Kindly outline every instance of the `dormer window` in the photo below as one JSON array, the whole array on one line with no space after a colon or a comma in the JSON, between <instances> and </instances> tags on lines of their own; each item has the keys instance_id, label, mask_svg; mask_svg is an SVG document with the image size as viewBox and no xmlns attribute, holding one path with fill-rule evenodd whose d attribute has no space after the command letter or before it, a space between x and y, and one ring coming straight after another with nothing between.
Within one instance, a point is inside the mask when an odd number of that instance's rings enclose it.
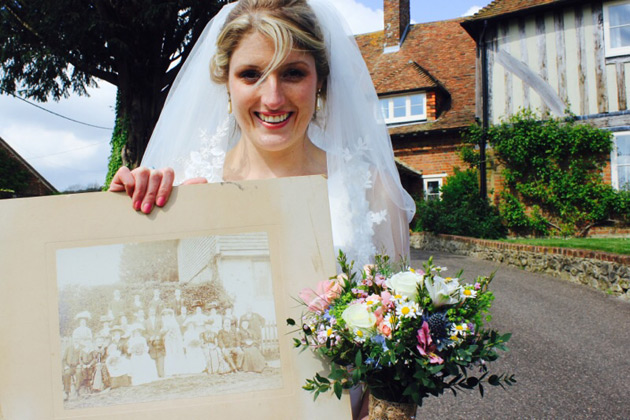
<instances>
[{"instance_id":1,"label":"dormer window","mask_svg":"<svg viewBox=\"0 0 630 420\"><path fill-rule=\"evenodd\" d=\"M630 1L625 0L610 2L604 4L604 16L605 46L606 56L609 57L624 55L630 55Z\"/></svg>"},{"instance_id":2,"label":"dormer window","mask_svg":"<svg viewBox=\"0 0 630 420\"><path fill-rule=\"evenodd\" d=\"M380 101L382 113L386 123L390 124L405 123L410 122L423 121L427 119L426 104L426 93L414 93L414 94L390 96L381 98Z\"/></svg>"}]
</instances>

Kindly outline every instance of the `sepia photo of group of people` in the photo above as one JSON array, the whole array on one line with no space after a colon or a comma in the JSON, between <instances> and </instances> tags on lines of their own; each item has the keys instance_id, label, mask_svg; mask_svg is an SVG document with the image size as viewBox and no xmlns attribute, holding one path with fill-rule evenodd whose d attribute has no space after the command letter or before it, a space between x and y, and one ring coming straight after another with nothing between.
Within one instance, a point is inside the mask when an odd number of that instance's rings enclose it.
<instances>
[{"instance_id":1,"label":"sepia photo of group of people","mask_svg":"<svg viewBox=\"0 0 630 420\"><path fill-rule=\"evenodd\" d=\"M122 388L167 381L174 378L188 378L194 376L236 375L242 372L262 373L265 369L279 375L278 346L274 320L267 320L246 304L238 305L245 309L240 313L234 313L233 299L213 300L203 292L211 289L196 286L183 288L171 287L156 287L127 295L116 287L106 303L103 299L89 300L81 307L81 300L73 299L74 314L66 309L61 327L62 347L62 375L64 402L81 400Z\"/></svg>"}]
</instances>

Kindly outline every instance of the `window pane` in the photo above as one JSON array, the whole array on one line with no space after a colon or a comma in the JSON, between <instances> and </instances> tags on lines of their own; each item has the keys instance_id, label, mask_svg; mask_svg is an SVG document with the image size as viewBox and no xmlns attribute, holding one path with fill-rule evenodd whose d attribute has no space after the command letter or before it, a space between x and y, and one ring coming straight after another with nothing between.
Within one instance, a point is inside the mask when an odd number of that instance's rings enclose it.
<instances>
[{"instance_id":1,"label":"window pane","mask_svg":"<svg viewBox=\"0 0 630 420\"><path fill-rule=\"evenodd\" d=\"M630 164L630 136L626 135L621 136L617 136L615 140L617 149L617 164L620 165Z\"/></svg>"},{"instance_id":2,"label":"window pane","mask_svg":"<svg viewBox=\"0 0 630 420\"><path fill-rule=\"evenodd\" d=\"M427 193L430 194L439 194L439 191L440 185L439 181L428 181L426 185L427 185Z\"/></svg>"},{"instance_id":3,"label":"window pane","mask_svg":"<svg viewBox=\"0 0 630 420\"><path fill-rule=\"evenodd\" d=\"M619 189L622 190L630 190L630 165L626 166L620 167L618 169L618 179Z\"/></svg>"},{"instance_id":4,"label":"window pane","mask_svg":"<svg viewBox=\"0 0 630 420\"><path fill-rule=\"evenodd\" d=\"M630 46L630 26L621 26L623 27L611 28L610 31L610 42L612 48L617 48L626 46Z\"/></svg>"},{"instance_id":5,"label":"window pane","mask_svg":"<svg viewBox=\"0 0 630 420\"><path fill-rule=\"evenodd\" d=\"M411 115L424 115L425 113L424 99L424 95L415 95L410 97L411 103Z\"/></svg>"},{"instance_id":6,"label":"window pane","mask_svg":"<svg viewBox=\"0 0 630 420\"><path fill-rule=\"evenodd\" d=\"M389 108L389 100L385 99L381 99L380 101L382 114L385 119L388 119L389 117L389 111L388 106Z\"/></svg>"},{"instance_id":7,"label":"window pane","mask_svg":"<svg viewBox=\"0 0 630 420\"><path fill-rule=\"evenodd\" d=\"M394 110L394 118L399 118L404 117L407 115L406 110L406 97L396 97L398 98L393 98Z\"/></svg>"},{"instance_id":8,"label":"window pane","mask_svg":"<svg viewBox=\"0 0 630 420\"><path fill-rule=\"evenodd\" d=\"M615 26L627 24L630 24L630 4L621 4L613 6L609 7L610 23L611 26Z\"/></svg>"}]
</instances>

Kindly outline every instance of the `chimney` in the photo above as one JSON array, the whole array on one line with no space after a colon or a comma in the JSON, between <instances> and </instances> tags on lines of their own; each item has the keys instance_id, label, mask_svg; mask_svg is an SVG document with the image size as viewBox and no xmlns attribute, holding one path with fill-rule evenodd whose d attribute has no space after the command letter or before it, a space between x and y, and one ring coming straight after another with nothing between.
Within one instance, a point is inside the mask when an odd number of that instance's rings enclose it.
<instances>
[{"instance_id":1,"label":"chimney","mask_svg":"<svg viewBox=\"0 0 630 420\"><path fill-rule=\"evenodd\" d=\"M399 50L407 31L410 21L410 0L384 0L384 32L385 36L384 43L384 53L395 52Z\"/></svg>"}]
</instances>

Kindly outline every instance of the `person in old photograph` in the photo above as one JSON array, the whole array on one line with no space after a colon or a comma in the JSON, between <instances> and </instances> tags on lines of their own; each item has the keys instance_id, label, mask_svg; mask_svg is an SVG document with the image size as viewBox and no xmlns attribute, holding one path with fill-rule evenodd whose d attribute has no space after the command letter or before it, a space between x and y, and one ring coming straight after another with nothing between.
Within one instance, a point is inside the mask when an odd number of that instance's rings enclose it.
<instances>
[{"instance_id":1,"label":"person in old photograph","mask_svg":"<svg viewBox=\"0 0 630 420\"><path fill-rule=\"evenodd\" d=\"M110 318L114 320L118 320L121 316L125 314L125 304L122 298L121 293L119 289L115 289L113 292L113 298L109 303L108 310L108 314Z\"/></svg>"},{"instance_id":2,"label":"person in old photograph","mask_svg":"<svg viewBox=\"0 0 630 420\"><path fill-rule=\"evenodd\" d=\"M261 315L257 313L252 311L251 305L248 305L246 313L241 316L239 321L240 327L248 332L254 342L254 344L258 349L262 351L262 342L263 330L265 323L265 319Z\"/></svg>"},{"instance_id":3,"label":"person in old photograph","mask_svg":"<svg viewBox=\"0 0 630 420\"><path fill-rule=\"evenodd\" d=\"M178 324L179 324L181 330L182 327L183 328L185 322L187 321L188 317L188 310L186 306L182 306L181 308L180 306L180 314L175 316Z\"/></svg>"},{"instance_id":4,"label":"person in old photograph","mask_svg":"<svg viewBox=\"0 0 630 420\"><path fill-rule=\"evenodd\" d=\"M105 338L99 335L95 339L95 345L93 353L94 363L94 373L92 379L92 392L101 392L110 387L110 379L106 364L107 350L107 345L105 341Z\"/></svg>"},{"instance_id":5,"label":"person in old photograph","mask_svg":"<svg viewBox=\"0 0 630 420\"><path fill-rule=\"evenodd\" d=\"M134 316L133 321L130 326L132 330L138 326L140 326L143 330L146 318L145 320L145 315L144 310L141 309L134 313Z\"/></svg>"},{"instance_id":6,"label":"person in old photograph","mask_svg":"<svg viewBox=\"0 0 630 420\"><path fill-rule=\"evenodd\" d=\"M77 368L77 372L76 385L77 395L86 394L90 394L92 391L92 383L96 362L96 354L94 353L94 349L92 341L83 341L80 353L80 362Z\"/></svg>"},{"instance_id":7,"label":"person in old photograph","mask_svg":"<svg viewBox=\"0 0 630 420\"><path fill-rule=\"evenodd\" d=\"M118 329L120 329L122 338L126 341L129 339L131 331L131 326L126 315L121 315L119 318L119 322L117 325Z\"/></svg>"},{"instance_id":8,"label":"person in old photograph","mask_svg":"<svg viewBox=\"0 0 630 420\"><path fill-rule=\"evenodd\" d=\"M200 335L201 335L199 328L191 317L190 317L184 325L184 330L185 330L183 338L187 364L187 372L195 374L202 373L206 368L206 359Z\"/></svg>"},{"instance_id":9,"label":"person in old photograph","mask_svg":"<svg viewBox=\"0 0 630 420\"><path fill-rule=\"evenodd\" d=\"M214 374L224 374L231 371L230 367L224 357L223 353L218 344L218 332L215 331L210 323L205 325L205 329L201 336L204 348L204 352L206 359L206 372L211 375Z\"/></svg>"},{"instance_id":10,"label":"person in old photograph","mask_svg":"<svg viewBox=\"0 0 630 420\"><path fill-rule=\"evenodd\" d=\"M144 305L142 302L139 294L135 294L131 303L128 313L132 313L135 314L139 312L137 311L144 311Z\"/></svg>"},{"instance_id":11,"label":"person in old photograph","mask_svg":"<svg viewBox=\"0 0 630 420\"><path fill-rule=\"evenodd\" d=\"M107 348L107 355L113 354L110 349L115 347L121 354L127 355L127 343L128 339L122 336L126 331L118 325L116 325L110 329L111 336L109 341L110 342Z\"/></svg>"},{"instance_id":12,"label":"person in old photograph","mask_svg":"<svg viewBox=\"0 0 630 420\"><path fill-rule=\"evenodd\" d=\"M155 288L154 290L153 288L153 296L151 300L149 301L148 306L148 310L153 309L155 309L156 313L161 313L161 312L164 308L164 302L163 302L161 297L161 293L159 289Z\"/></svg>"},{"instance_id":13,"label":"person in old photograph","mask_svg":"<svg viewBox=\"0 0 630 420\"><path fill-rule=\"evenodd\" d=\"M167 307L174 310L176 316L182 315L181 314L181 308L185 306L184 300L182 296L181 290L182 289L179 288L175 289L173 297L170 299Z\"/></svg>"},{"instance_id":14,"label":"person in old photograph","mask_svg":"<svg viewBox=\"0 0 630 420\"><path fill-rule=\"evenodd\" d=\"M65 350L62 359L62 380L64 392L64 400L68 400L70 397L74 386L75 395L78 396L77 385L82 381L80 365L81 361L81 344L78 340L71 339L69 344Z\"/></svg>"},{"instance_id":15,"label":"person in old photograph","mask_svg":"<svg viewBox=\"0 0 630 420\"><path fill-rule=\"evenodd\" d=\"M73 331L72 336L74 342L81 344L91 342L93 337L92 330L87 326L87 322L91 319L91 314L87 311L83 311L78 313L75 317L79 324Z\"/></svg>"},{"instance_id":16,"label":"person in old photograph","mask_svg":"<svg viewBox=\"0 0 630 420\"><path fill-rule=\"evenodd\" d=\"M111 389L126 387L131 385L130 368L129 360L120 350L116 344L112 343L108 348L107 353L106 365L110 379L110 385Z\"/></svg>"},{"instance_id":17,"label":"person in old photograph","mask_svg":"<svg viewBox=\"0 0 630 420\"><path fill-rule=\"evenodd\" d=\"M180 327L172 309L164 309L162 312L162 326L161 335L163 338L165 352L164 361L164 376L167 377L187 373L187 364L184 347L183 339Z\"/></svg>"},{"instance_id":18,"label":"person in old photograph","mask_svg":"<svg viewBox=\"0 0 630 420\"><path fill-rule=\"evenodd\" d=\"M197 329L198 333L200 333L204 330L208 317L203 311L203 303L200 301L196 301L193 305L193 314L191 314L189 318L194 324Z\"/></svg>"},{"instance_id":19,"label":"person in old photograph","mask_svg":"<svg viewBox=\"0 0 630 420\"><path fill-rule=\"evenodd\" d=\"M104 345L106 348L109 343L111 332L111 326L112 318L108 315L102 315L100 318L101 327L95 336L103 339Z\"/></svg>"},{"instance_id":20,"label":"person in old photograph","mask_svg":"<svg viewBox=\"0 0 630 420\"><path fill-rule=\"evenodd\" d=\"M266 361L257 344L257 341L249 328L250 326L248 320L243 320L238 332L241 345L243 352L241 370L245 372L255 372L259 373L263 371L266 365Z\"/></svg>"},{"instance_id":21,"label":"person in old photograph","mask_svg":"<svg viewBox=\"0 0 630 420\"><path fill-rule=\"evenodd\" d=\"M211 302L210 309L208 317L208 323L210 326L210 328L215 334L219 332L222 327L223 323L222 315L217 312L216 302Z\"/></svg>"},{"instance_id":22,"label":"person in old photograph","mask_svg":"<svg viewBox=\"0 0 630 420\"><path fill-rule=\"evenodd\" d=\"M149 348L147 341L143 335L144 327L139 324L134 324L130 338L128 342L128 350L130 355L129 362L129 373L132 385L138 385L156 381L158 378L158 374L156 364L149 354Z\"/></svg>"},{"instance_id":23,"label":"person in old photograph","mask_svg":"<svg viewBox=\"0 0 630 420\"><path fill-rule=\"evenodd\" d=\"M165 350L162 332L162 325L161 318L157 316L154 308L150 308L148 317L145 321L145 335L147 338L148 349L149 355L154 361L159 378L164 378L164 364Z\"/></svg>"},{"instance_id":24,"label":"person in old photograph","mask_svg":"<svg viewBox=\"0 0 630 420\"><path fill-rule=\"evenodd\" d=\"M217 340L219 348L220 348L224 358L230 368L231 372L237 372L241 369L243 360L243 351L240 345L240 338L238 332L232 328L232 321L228 318L224 318L222 330L219 331Z\"/></svg>"}]
</instances>

